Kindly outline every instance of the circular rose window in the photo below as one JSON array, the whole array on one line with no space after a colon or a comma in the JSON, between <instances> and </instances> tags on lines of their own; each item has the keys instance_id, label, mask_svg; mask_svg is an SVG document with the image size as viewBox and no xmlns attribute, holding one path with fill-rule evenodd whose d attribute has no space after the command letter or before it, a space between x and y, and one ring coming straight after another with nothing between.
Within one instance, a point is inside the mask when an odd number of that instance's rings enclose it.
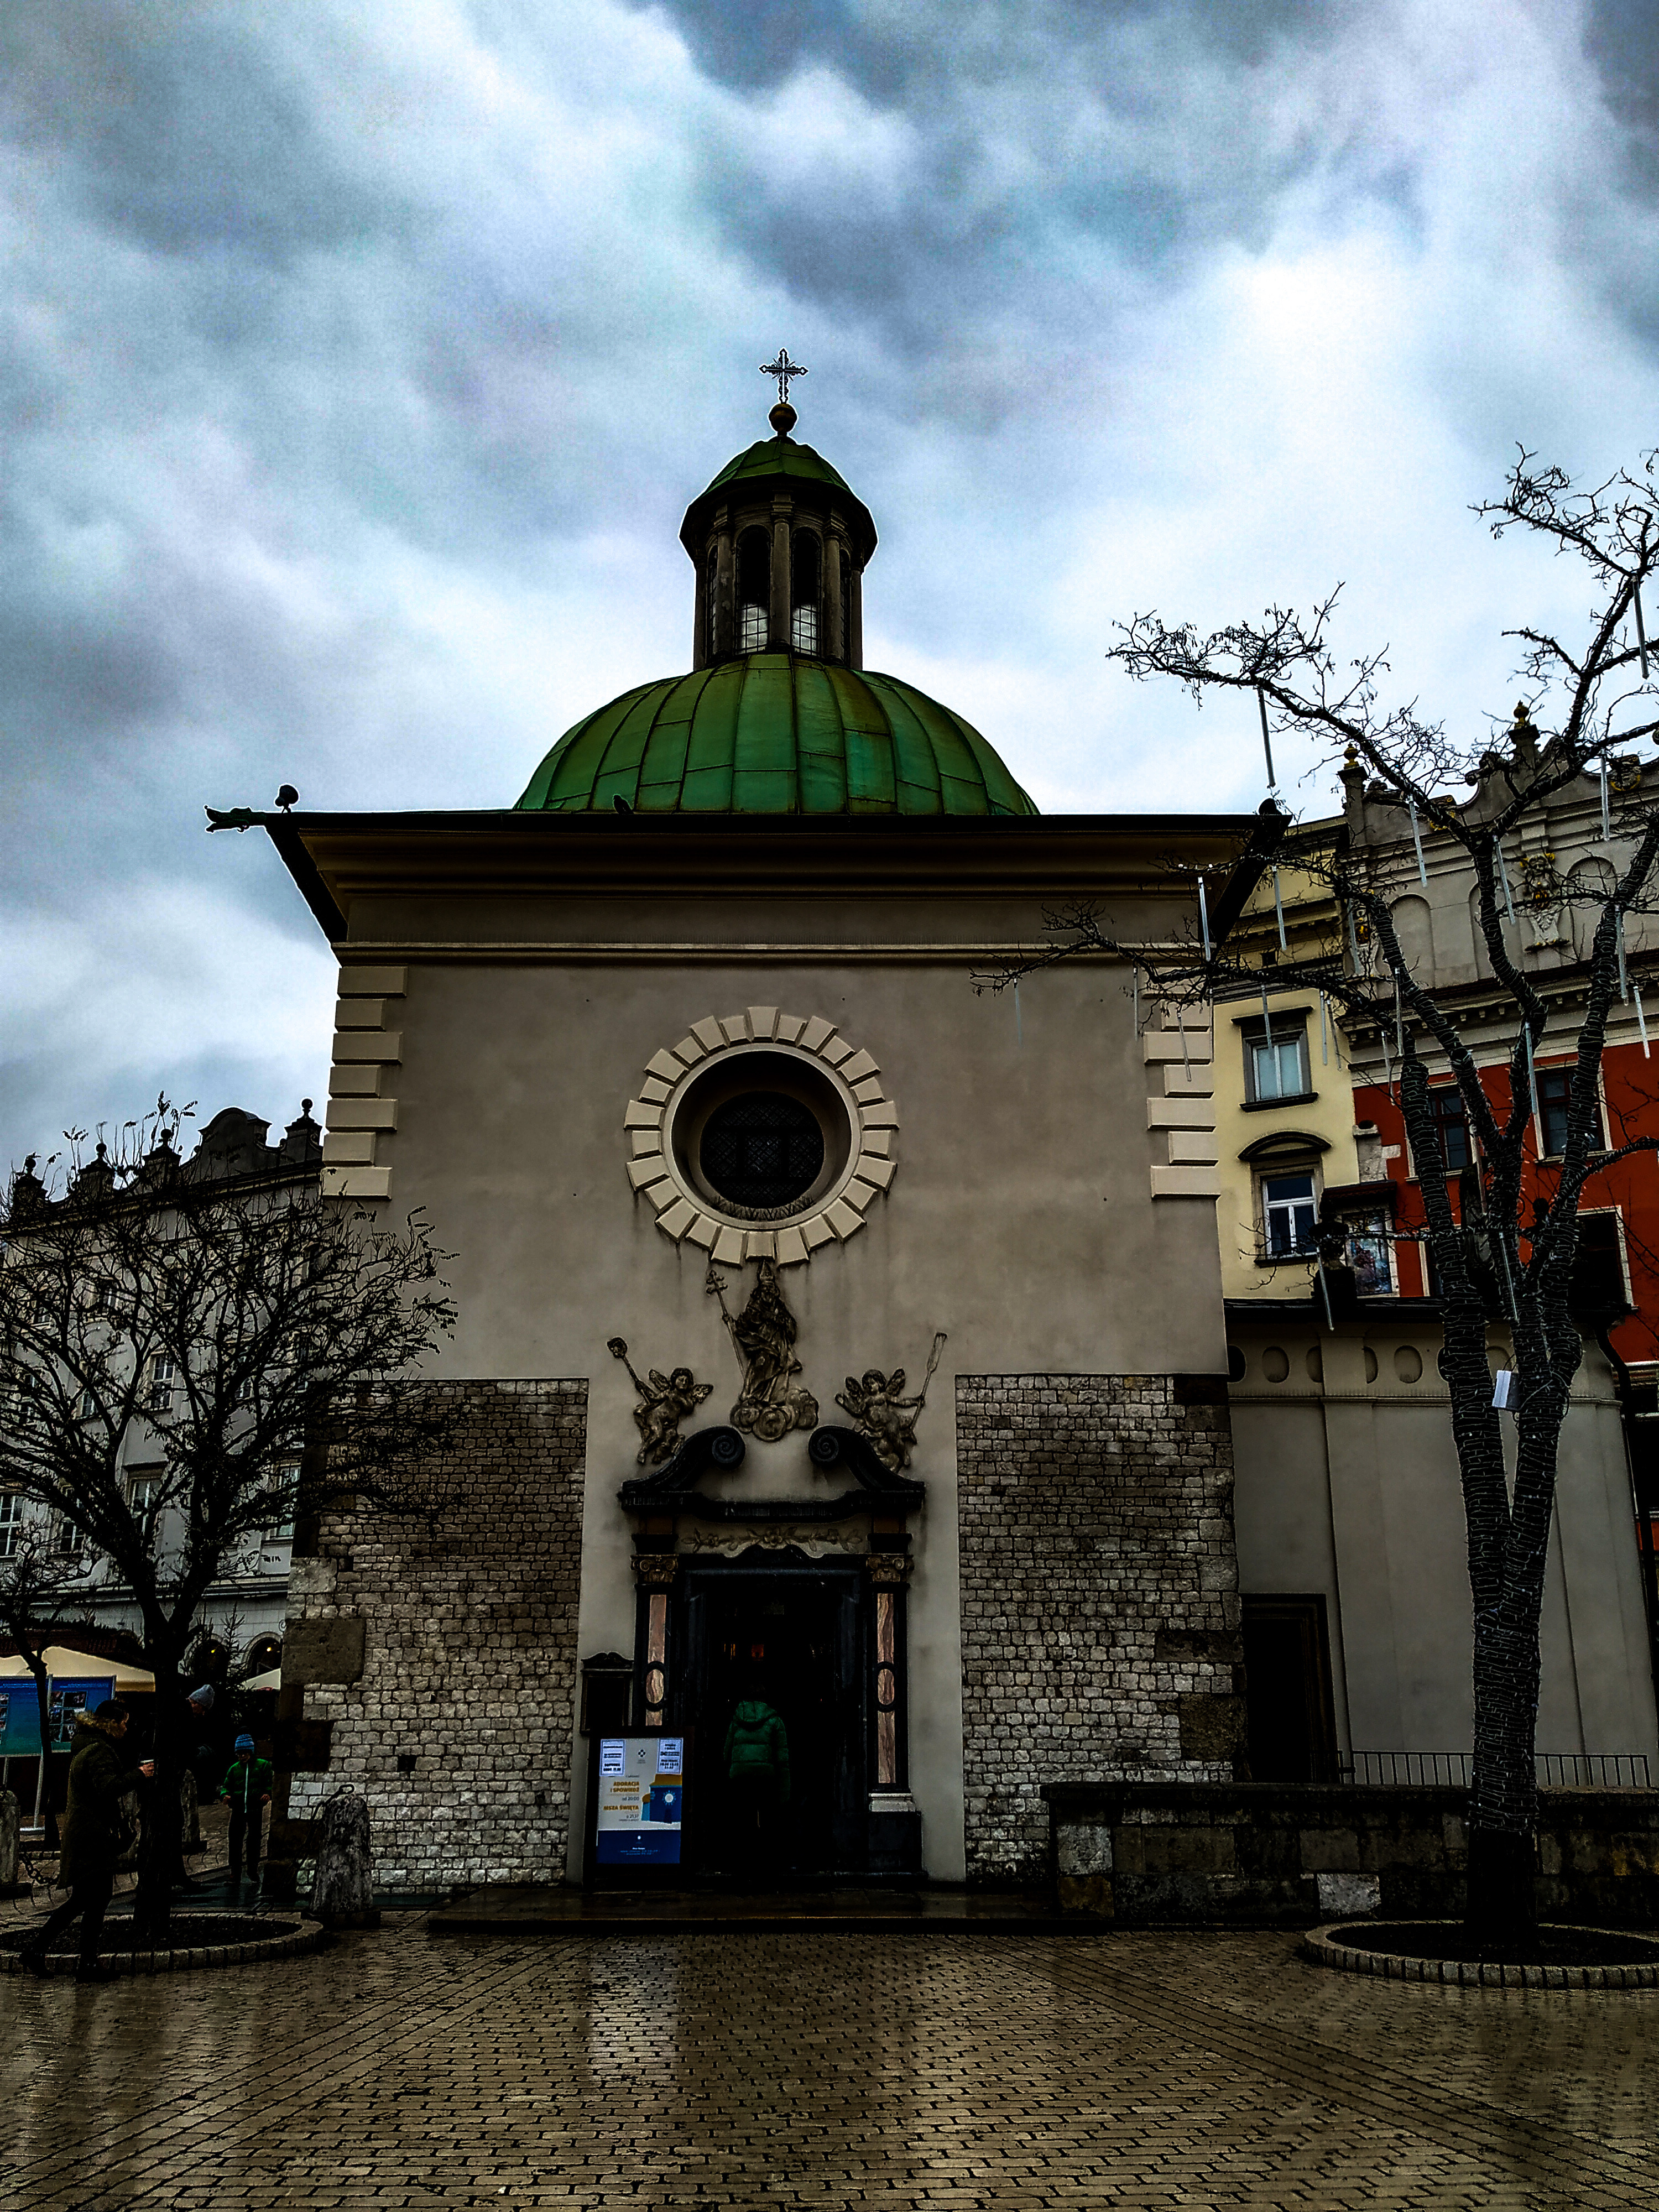
<instances>
[{"instance_id":1,"label":"circular rose window","mask_svg":"<svg viewBox=\"0 0 1659 2212\"><path fill-rule=\"evenodd\" d=\"M721 1261L767 1256L786 1264L807 1259L816 1245L847 1237L863 1225L866 1210L892 1180L897 1116L869 1054L858 1051L822 1019L804 1021L767 1009L750 1009L744 1016L700 1022L678 1045L653 1057L641 1093L628 1109L631 1182L657 1207L659 1224L669 1236L702 1245Z\"/></svg>"},{"instance_id":2,"label":"circular rose window","mask_svg":"<svg viewBox=\"0 0 1659 2212\"><path fill-rule=\"evenodd\" d=\"M697 1155L701 1176L717 1197L753 1215L791 1212L822 1173L825 1155L824 1134L817 1117L800 1102L776 1091L757 1091L727 1100L714 1110L702 1131Z\"/></svg>"}]
</instances>

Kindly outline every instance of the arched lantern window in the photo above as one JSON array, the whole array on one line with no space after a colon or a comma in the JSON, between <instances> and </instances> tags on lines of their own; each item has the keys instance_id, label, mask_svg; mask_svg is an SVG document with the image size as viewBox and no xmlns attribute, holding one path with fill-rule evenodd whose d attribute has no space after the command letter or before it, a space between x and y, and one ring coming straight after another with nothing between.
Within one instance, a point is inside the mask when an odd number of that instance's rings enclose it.
<instances>
[{"instance_id":1,"label":"arched lantern window","mask_svg":"<svg viewBox=\"0 0 1659 2212\"><path fill-rule=\"evenodd\" d=\"M791 553L791 647L797 652L815 655L819 652L822 560L820 540L815 532L801 529L793 533Z\"/></svg>"},{"instance_id":2,"label":"arched lantern window","mask_svg":"<svg viewBox=\"0 0 1659 2212\"><path fill-rule=\"evenodd\" d=\"M764 651L769 642L771 558L769 534L763 528L752 527L743 532L738 544L738 650L744 653Z\"/></svg>"},{"instance_id":3,"label":"arched lantern window","mask_svg":"<svg viewBox=\"0 0 1659 2212\"><path fill-rule=\"evenodd\" d=\"M849 555L843 550L840 554L841 585L841 618L842 635L838 641L838 649L842 659L850 661L852 655L853 568Z\"/></svg>"},{"instance_id":4,"label":"arched lantern window","mask_svg":"<svg viewBox=\"0 0 1659 2212\"><path fill-rule=\"evenodd\" d=\"M711 548L708 555L706 569L705 611L707 650L711 660L718 654L718 611L717 591L719 559L717 548Z\"/></svg>"}]
</instances>

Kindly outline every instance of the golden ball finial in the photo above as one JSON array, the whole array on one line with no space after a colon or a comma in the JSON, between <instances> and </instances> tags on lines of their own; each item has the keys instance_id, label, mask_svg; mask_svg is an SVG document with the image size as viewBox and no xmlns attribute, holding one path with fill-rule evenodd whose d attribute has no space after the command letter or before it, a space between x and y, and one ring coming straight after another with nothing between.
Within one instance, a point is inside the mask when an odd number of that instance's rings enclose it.
<instances>
[{"instance_id":1,"label":"golden ball finial","mask_svg":"<svg viewBox=\"0 0 1659 2212\"><path fill-rule=\"evenodd\" d=\"M787 401L780 401L770 409L768 420L780 437L787 437L798 420L797 410Z\"/></svg>"}]
</instances>

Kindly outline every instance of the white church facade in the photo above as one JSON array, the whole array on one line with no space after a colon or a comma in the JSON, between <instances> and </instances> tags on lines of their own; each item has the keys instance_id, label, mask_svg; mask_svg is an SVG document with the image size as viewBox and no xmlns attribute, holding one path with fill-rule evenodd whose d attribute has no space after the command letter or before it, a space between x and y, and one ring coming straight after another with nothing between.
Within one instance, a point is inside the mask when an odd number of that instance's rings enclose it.
<instances>
[{"instance_id":1,"label":"white church facade","mask_svg":"<svg viewBox=\"0 0 1659 2212\"><path fill-rule=\"evenodd\" d=\"M1230 1782L1248 1772L1209 1032L1134 998L1120 961L1077 958L1000 997L972 983L1031 948L1045 911L1092 900L1126 945L1166 945L1194 926L1184 861L1225 882L1250 844L1250 816L1040 816L981 736L951 710L861 663L862 594L874 523L781 404L772 428L691 503L682 535L696 574L693 665L585 717L501 811L262 817L341 963L324 1176L341 1197L432 1220L461 1316L432 1379L462 1401L448 1516L432 1531L351 1516L297 1532L282 1695L285 1786L271 1859L304 1857L309 1816L343 1782L368 1794L384 1887L425 1894L457 1883L577 1881L591 1870L599 1743L624 1736L672 1744L681 1877L1032 1881L1047 1868L1046 1783L1100 1780ZM789 1783L757 1866L733 1828L732 1720L744 1699L775 1711L787 1735Z\"/></svg>"}]
</instances>

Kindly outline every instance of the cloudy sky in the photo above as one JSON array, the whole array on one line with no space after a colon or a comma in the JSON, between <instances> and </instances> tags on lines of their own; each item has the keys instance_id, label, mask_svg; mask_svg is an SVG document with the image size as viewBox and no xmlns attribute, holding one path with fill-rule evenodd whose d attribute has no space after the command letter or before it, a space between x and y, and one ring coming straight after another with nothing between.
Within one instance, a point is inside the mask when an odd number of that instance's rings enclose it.
<instances>
[{"instance_id":1,"label":"cloudy sky","mask_svg":"<svg viewBox=\"0 0 1659 2212\"><path fill-rule=\"evenodd\" d=\"M0 896L0 1161L167 1093L285 1120L325 1085L331 963L264 838L203 836L202 805L268 804L286 779L315 807L508 804L569 722L632 684L688 665L691 574L675 534L686 501L765 424L760 363L782 342L808 364L799 434L831 458L875 512L883 542L866 585L866 658L946 700L988 733L1044 810L1255 805L1263 787L1249 718L1130 685L1103 660L1115 621L1144 607L1208 623L1345 583L1344 645L1390 645L1400 689L1472 736L1515 695L1504 624L1579 615L1579 579L1483 532L1468 506L1498 487L1516 440L1589 474L1659 444L1659 12L1641 0L9 0L0 14L0 703L7 830ZM1304 811L1331 804L1323 770L1291 793Z\"/></svg>"}]
</instances>

